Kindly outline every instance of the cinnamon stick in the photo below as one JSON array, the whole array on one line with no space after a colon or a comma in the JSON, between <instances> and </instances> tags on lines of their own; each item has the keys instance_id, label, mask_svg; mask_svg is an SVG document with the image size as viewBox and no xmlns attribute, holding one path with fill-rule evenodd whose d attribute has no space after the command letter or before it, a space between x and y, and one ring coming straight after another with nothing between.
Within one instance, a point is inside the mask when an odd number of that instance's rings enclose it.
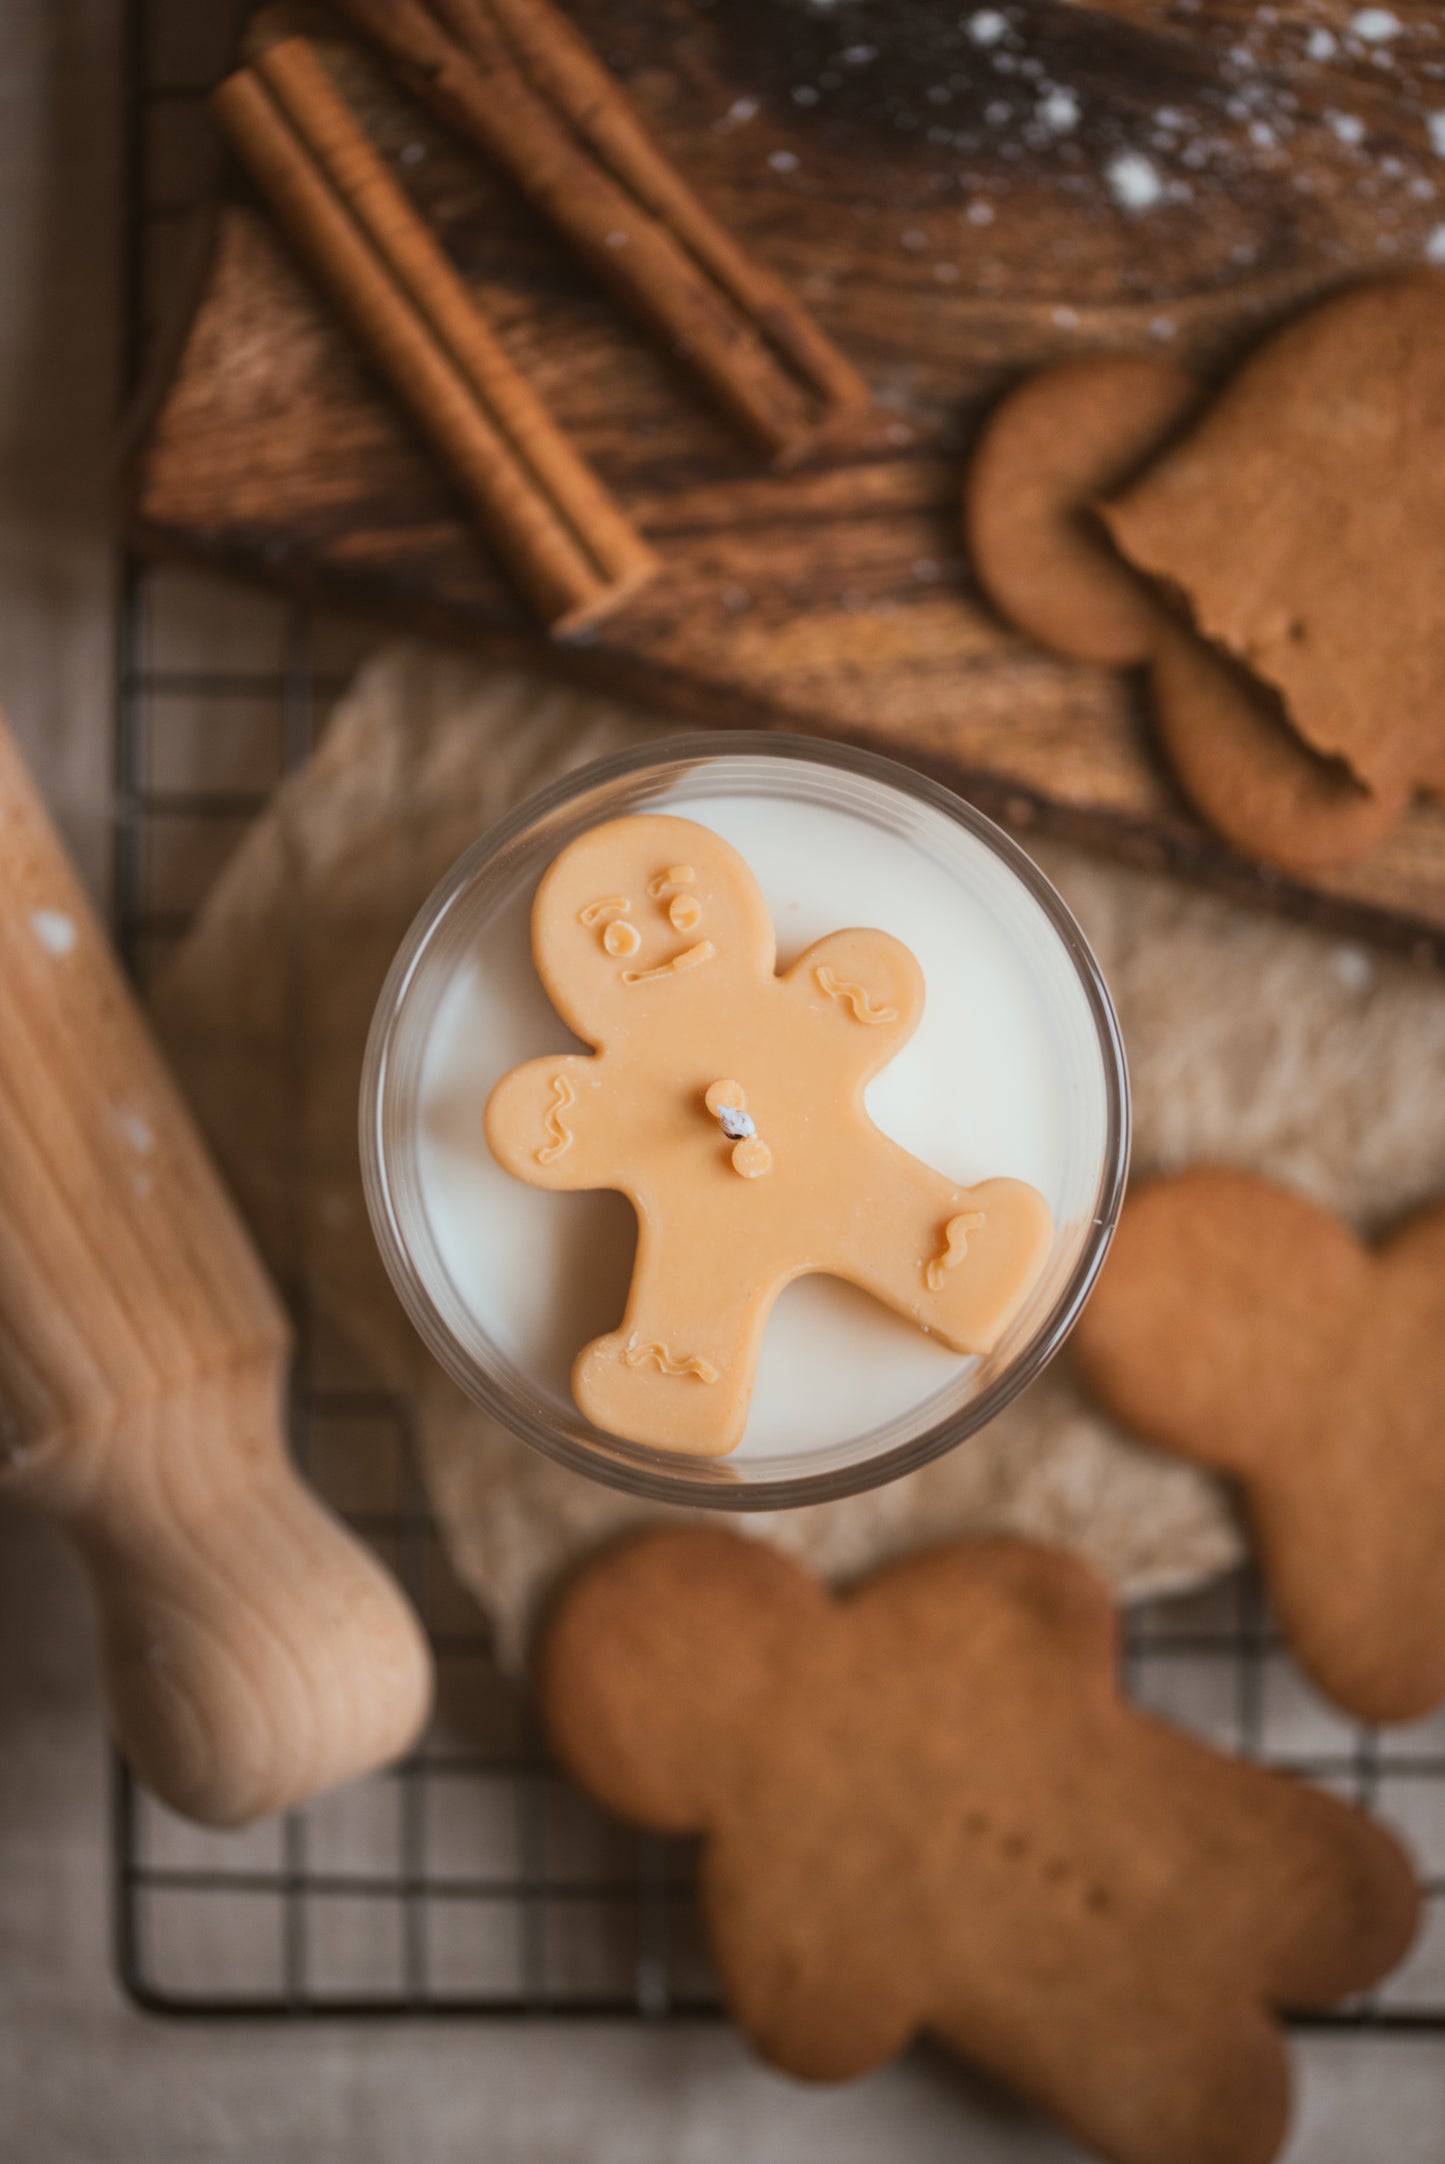
<instances>
[{"instance_id":1,"label":"cinnamon stick","mask_svg":"<svg viewBox=\"0 0 1445 2164\"><path fill-rule=\"evenodd\" d=\"M287 37L222 83L213 100L221 126L282 224L421 430L431 441L524 591L555 632L567 636L598 621L656 571L656 559L504 354L448 260L353 118L307 40Z\"/></svg>"},{"instance_id":2,"label":"cinnamon stick","mask_svg":"<svg viewBox=\"0 0 1445 2164\"><path fill-rule=\"evenodd\" d=\"M657 216L803 378L814 385L822 403L843 408L867 403L867 385L791 294L781 278L747 254L707 208L642 127L619 86L562 10L549 0L490 0L491 11L520 55L527 72L615 174Z\"/></svg>"},{"instance_id":3,"label":"cinnamon stick","mask_svg":"<svg viewBox=\"0 0 1445 2164\"><path fill-rule=\"evenodd\" d=\"M867 400L866 386L774 275L753 262L702 205L642 128L619 89L570 25L550 5L532 0L331 0L337 11L383 55L403 82L512 177L536 208L707 387L724 411L774 458L787 463L805 451L819 432Z\"/></svg>"}]
</instances>

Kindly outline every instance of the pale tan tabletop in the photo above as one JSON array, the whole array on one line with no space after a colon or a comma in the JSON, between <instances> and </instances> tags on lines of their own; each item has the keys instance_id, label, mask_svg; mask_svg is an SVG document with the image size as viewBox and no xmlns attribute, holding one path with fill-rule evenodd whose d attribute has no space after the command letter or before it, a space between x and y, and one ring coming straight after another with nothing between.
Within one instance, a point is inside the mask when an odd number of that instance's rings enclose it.
<instances>
[{"instance_id":1,"label":"pale tan tabletop","mask_svg":"<svg viewBox=\"0 0 1445 2164\"><path fill-rule=\"evenodd\" d=\"M393 2164L393 2160L658 2164L797 2164L1065 2159L1074 2152L1034 2123L975 2090L939 2057L922 2056L849 2091L807 2093L758 2069L722 2027L661 2030L492 2024L223 2026L159 2024L128 2007L113 1981L108 1940L105 1753L81 1578L53 1531L0 1507L0 2164L208 2164L215 2159ZM106 466L113 398L116 12L109 0L9 0L0 22L0 689L91 882L103 893L108 782L110 595ZM1300 2043L1301 2111L1290 2164L1438 2164L1445 2153L1445 2038L1329 2037Z\"/></svg>"}]
</instances>

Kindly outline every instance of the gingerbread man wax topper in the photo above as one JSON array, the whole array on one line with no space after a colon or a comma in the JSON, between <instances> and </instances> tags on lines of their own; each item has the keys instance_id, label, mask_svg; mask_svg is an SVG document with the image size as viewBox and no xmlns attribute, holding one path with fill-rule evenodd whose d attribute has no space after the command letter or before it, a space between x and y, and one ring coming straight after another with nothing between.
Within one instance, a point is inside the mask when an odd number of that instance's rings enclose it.
<instances>
[{"instance_id":1,"label":"gingerbread man wax topper","mask_svg":"<svg viewBox=\"0 0 1445 2164\"><path fill-rule=\"evenodd\" d=\"M959 1352L988 1352L1023 1304L1052 1246L1049 1207L1029 1185L1008 1178L960 1188L879 1133L863 1110L863 1088L912 1034L924 1006L922 974L908 949L881 931L843 930L816 943L783 975L776 974L774 932L761 892L742 857L709 829L678 817L644 814L600 825L568 845L541 881L531 918L535 964L561 1018L597 1051L538 1059L502 1077L486 1106L486 1136L497 1161L522 1180L554 1189L620 1189L638 1212L638 1253L622 1327L583 1349L572 1373L577 1405L600 1428L631 1441L697 1455L723 1455L741 1440L767 1316L781 1287L804 1272L825 1272L851 1281Z\"/></svg>"},{"instance_id":2,"label":"gingerbread man wax topper","mask_svg":"<svg viewBox=\"0 0 1445 2164\"><path fill-rule=\"evenodd\" d=\"M1126 2164L1260 2164L1275 2153L1287 2118L1288 2067L1275 2012L1322 2006L1380 1979L1409 1945L1418 1903L1407 1860L1388 1834L1341 1800L1224 1756L1132 1709L1117 1693L1117 1620L1105 1587L1081 1562L1016 1540L959 1543L891 1565L841 1603L771 1547L720 1532L649 1532L595 1560L566 1593L539 1650L543 1718L564 1765L611 1811L667 1835L704 1834L700 1895L713 1954L732 2015L769 2061L805 2079L848 2079L884 2063L923 2028L1055 2114L1091 2149Z\"/></svg>"}]
</instances>

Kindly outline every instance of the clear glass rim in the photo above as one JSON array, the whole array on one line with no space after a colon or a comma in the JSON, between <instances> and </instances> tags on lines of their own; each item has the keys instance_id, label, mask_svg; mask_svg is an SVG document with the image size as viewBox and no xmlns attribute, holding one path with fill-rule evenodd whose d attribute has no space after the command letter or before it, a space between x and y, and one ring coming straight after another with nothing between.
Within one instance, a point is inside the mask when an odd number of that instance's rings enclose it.
<instances>
[{"instance_id":1,"label":"clear glass rim","mask_svg":"<svg viewBox=\"0 0 1445 2164\"><path fill-rule=\"evenodd\" d=\"M393 1285L427 1348L464 1393L521 1440L570 1470L645 1500L701 1509L771 1511L836 1500L886 1484L952 1450L998 1415L1059 1351L1083 1308L1111 1242L1127 1178L1130 1147L1130 1094L1121 1031L1105 981L1080 926L1050 881L1008 834L970 803L926 775L870 750L795 734L730 729L679 735L602 757L541 788L480 836L451 867L416 915L387 974L368 1037L360 1093L359 1137L363 1184L372 1227ZM902 791L965 829L1018 877L1064 946L1085 997L1101 1057L1105 1104L1103 1164L1091 1222L1070 1275L1031 1337L1000 1375L962 1408L890 1449L846 1467L713 1484L614 1438L600 1436L596 1453L537 1418L461 1347L441 1319L401 1234L387 1177L382 1112L394 1043L409 983L434 934L457 898L494 859L537 822L591 791L642 772L726 757L759 756L834 768Z\"/></svg>"}]
</instances>

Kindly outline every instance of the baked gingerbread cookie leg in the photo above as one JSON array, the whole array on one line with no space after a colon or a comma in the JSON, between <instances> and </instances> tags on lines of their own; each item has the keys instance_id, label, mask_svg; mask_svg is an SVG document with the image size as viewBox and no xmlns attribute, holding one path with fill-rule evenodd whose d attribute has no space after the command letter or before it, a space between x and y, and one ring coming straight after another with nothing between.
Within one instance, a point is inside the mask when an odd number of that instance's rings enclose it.
<instances>
[{"instance_id":1,"label":"baked gingerbread cookie leg","mask_svg":"<svg viewBox=\"0 0 1445 2164\"><path fill-rule=\"evenodd\" d=\"M1119 2164L1269 2164L1285 2134L1290 2082L1279 2011L1332 2002L1381 1978L1409 1945L1419 1905L1408 1862L1389 1833L1334 1797L1223 1756L1138 1712L1119 1695L1117 1618L1102 1582L1075 1560L1016 1540L965 1542L905 1559L836 1601L781 1555L720 1531L657 1529L603 1554L571 1584L543 1637L537 1665L541 1712L562 1763L609 1808L641 1826L704 1837L701 1886L706 1931L730 2011L768 2061L806 2080L846 2079L876 2067L924 2030L1052 2113L1094 2152Z\"/></svg>"},{"instance_id":2,"label":"baked gingerbread cookie leg","mask_svg":"<svg viewBox=\"0 0 1445 2164\"><path fill-rule=\"evenodd\" d=\"M1323 1691L1358 1718L1383 1721L1421 1717L1445 1697L1445 1449L1445 1208L1429 1210L1374 1253L1329 1212L1254 1175L1222 1168L1199 1168L1152 1184L1127 1202L1108 1262L1074 1338L1075 1357L1099 1401L1143 1440L1228 1475L1239 1483L1273 1603L1292 1648Z\"/></svg>"}]
</instances>

